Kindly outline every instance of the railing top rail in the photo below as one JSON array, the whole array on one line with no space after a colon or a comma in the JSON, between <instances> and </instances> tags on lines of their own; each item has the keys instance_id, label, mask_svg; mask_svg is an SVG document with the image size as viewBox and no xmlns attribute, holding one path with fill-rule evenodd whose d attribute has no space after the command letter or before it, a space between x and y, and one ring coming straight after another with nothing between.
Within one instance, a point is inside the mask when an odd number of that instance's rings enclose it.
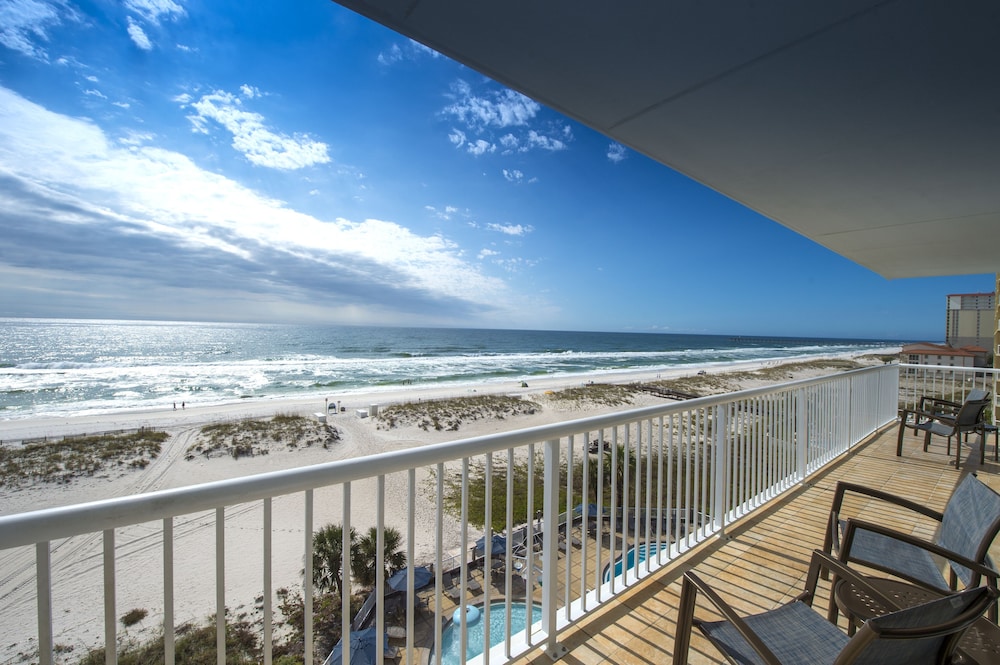
<instances>
[{"instance_id":1,"label":"railing top rail","mask_svg":"<svg viewBox=\"0 0 1000 665\"><path fill-rule=\"evenodd\" d=\"M954 371L960 373L973 373L996 374L1000 374L1000 369L989 367L977 367L955 366L933 365L910 363L899 363L899 367L910 369L912 368L932 370L940 372L947 371Z\"/></svg>"},{"instance_id":2,"label":"railing top rail","mask_svg":"<svg viewBox=\"0 0 1000 665\"><path fill-rule=\"evenodd\" d=\"M629 423L790 390L798 390L859 375L898 370L894 364L861 369L673 403L647 407L508 432L458 440L304 467L277 471L197 485L109 499L0 517L0 548L5 549L197 512L346 483L527 445L605 429Z\"/></svg>"}]
</instances>

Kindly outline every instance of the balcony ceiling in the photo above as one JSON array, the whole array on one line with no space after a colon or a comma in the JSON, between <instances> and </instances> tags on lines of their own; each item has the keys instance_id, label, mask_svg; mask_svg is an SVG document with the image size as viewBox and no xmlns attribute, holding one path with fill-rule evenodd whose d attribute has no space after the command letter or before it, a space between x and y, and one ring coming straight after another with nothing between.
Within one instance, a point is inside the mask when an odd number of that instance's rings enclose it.
<instances>
[{"instance_id":1,"label":"balcony ceiling","mask_svg":"<svg viewBox=\"0 0 1000 665\"><path fill-rule=\"evenodd\" d=\"M438 51L686 175L887 278L1000 272L1000 4L994 0L936 2L929 0L806 2L799 0L675 0L615 2L607 0L505 0L498 2L439 0L335 0L341 4Z\"/></svg>"}]
</instances>

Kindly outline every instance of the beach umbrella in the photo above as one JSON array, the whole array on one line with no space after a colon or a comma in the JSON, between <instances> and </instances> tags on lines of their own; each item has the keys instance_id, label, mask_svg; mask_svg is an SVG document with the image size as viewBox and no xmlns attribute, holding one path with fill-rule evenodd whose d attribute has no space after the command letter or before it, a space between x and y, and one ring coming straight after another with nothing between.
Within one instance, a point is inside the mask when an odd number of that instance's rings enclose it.
<instances>
[{"instance_id":1,"label":"beach umbrella","mask_svg":"<svg viewBox=\"0 0 1000 665\"><path fill-rule=\"evenodd\" d=\"M506 552L507 541L504 536L497 534L493 534L492 537L490 551L490 555L493 556L503 554ZM480 555L485 553L485 535L475 542L475 554Z\"/></svg>"},{"instance_id":2,"label":"beach umbrella","mask_svg":"<svg viewBox=\"0 0 1000 665\"><path fill-rule=\"evenodd\" d=\"M413 587L415 591L428 585L432 578L432 572L426 567L423 566L413 567ZM388 583L389 588L394 591L405 591L407 587L408 571L406 567L389 576Z\"/></svg>"},{"instance_id":3,"label":"beach umbrella","mask_svg":"<svg viewBox=\"0 0 1000 665\"><path fill-rule=\"evenodd\" d=\"M380 645L384 652L388 650L388 635L383 633L381 641L377 639L375 627L351 632L349 636L350 654L349 664L354 665L374 665L377 661L377 650ZM324 665L340 665L343 657L343 640L340 640L324 662Z\"/></svg>"}]
</instances>

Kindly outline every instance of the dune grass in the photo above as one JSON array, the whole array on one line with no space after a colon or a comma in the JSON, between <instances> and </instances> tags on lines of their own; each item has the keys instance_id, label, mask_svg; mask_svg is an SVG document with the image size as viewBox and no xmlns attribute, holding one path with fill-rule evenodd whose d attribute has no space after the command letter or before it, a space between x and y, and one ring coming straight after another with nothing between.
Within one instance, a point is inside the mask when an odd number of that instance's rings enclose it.
<instances>
[{"instance_id":1,"label":"dune grass","mask_svg":"<svg viewBox=\"0 0 1000 665\"><path fill-rule=\"evenodd\" d=\"M335 428L308 417L285 414L277 414L268 419L249 419L209 425L202 428L196 442L185 452L185 459L190 461L198 455L208 457L229 455L234 459L268 454L274 446L283 446L289 450L319 446L327 449L341 438L339 431Z\"/></svg>"},{"instance_id":2,"label":"dune grass","mask_svg":"<svg viewBox=\"0 0 1000 665\"><path fill-rule=\"evenodd\" d=\"M133 432L66 437L59 441L34 443L15 447L5 446L0 448L0 487L17 487L30 482L67 483L78 477L95 475L113 470L142 469L160 454L162 444L170 437L166 432L148 429L141 429Z\"/></svg>"},{"instance_id":3,"label":"dune grass","mask_svg":"<svg viewBox=\"0 0 1000 665\"><path fill-rule=\"evenodd\" d=\"M379 429L389 429L413 425L425 431L433 430L442 431L458 431L463 422L489 419L502 420L508 417L533 414L541 408L539 404L521 398L501 395L479 395L445 399L410 402L382 407L374 418Z\"/></svg>"}]
</instances>

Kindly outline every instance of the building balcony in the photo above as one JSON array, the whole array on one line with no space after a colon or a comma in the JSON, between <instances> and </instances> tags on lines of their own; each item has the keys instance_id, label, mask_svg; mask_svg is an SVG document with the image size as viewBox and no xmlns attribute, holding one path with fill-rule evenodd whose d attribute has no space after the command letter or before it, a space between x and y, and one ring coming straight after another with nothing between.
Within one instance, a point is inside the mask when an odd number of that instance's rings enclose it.
<instances>
[{"instance_id":1,"label":"building balcony","mask_svg":"<svg viewBox=\"0 0 1000 665\"><path fill-rule=\"evenodd\" d=\"M990 370L889 365L525 430L257 476L0 518L0 598L5 599L5 623L18 626L39 647L31 662L78 662L60 649L85 634L104 649L109 664L128 633L119 618L131 608L144 607L161 636L164 662L182 662L176 652L180 624L214 614L217 663L227 663L226 626L242 613L228 590L234 578L250 576L262 591L248 614L262 663L273 663L277 626L277 589L298 585L302 594L303 663L322 663L331 649L327 635L312 624L319 595L312 583L316 507L335 502L343 529L376 527L380 548L388 513L407 515L403 546L410 565L427 565L434 571L427 587L391 589L380 575L373 590L348 587L371 600L360 614L342 597L340 633L367 626L389 636L391 651L376 653L377 662L438 663L449 632L464 654L470 638L455 623L473 606L506 619L513 606L532 599L541 616L528 630L512 621L491 630L499 644L470 660L486 663L525 662L664 662L672 651L681 574L690 567L724 588L739 610L768 609L794 596L802 587L811 550L821 546L834 487L839 478L872 485L940 508L961 476L972 471L999 490L998 465L990 454L981 467L975 440L957 471L939 441L925 453L916 437L906 435L902 457L895 457L897 409L929 394L960 400L973 387L995 390ZM459 555L451 560L440 545L447 529L484 520L506 538L492 557L474 550L479 535L490 543L494 529L461 528ZM430 561L414 560L417 514L431 509L438 548ZM376 501L376 525L356 523L350 506ZM695 639L691 660L716 663L714 652ZM155 579L155 597L141 596L131 581ZM179 556L192 545L211 555L198 562ZM494 502L475 503L478 485ZM83 589L92 603L70 603ZM387 482L405 491L387 499ZM377 553L375 570L385 568L384 554ZM350 570L349 551L342 558L342 570Z\"/></svg>"}]
</instances>

